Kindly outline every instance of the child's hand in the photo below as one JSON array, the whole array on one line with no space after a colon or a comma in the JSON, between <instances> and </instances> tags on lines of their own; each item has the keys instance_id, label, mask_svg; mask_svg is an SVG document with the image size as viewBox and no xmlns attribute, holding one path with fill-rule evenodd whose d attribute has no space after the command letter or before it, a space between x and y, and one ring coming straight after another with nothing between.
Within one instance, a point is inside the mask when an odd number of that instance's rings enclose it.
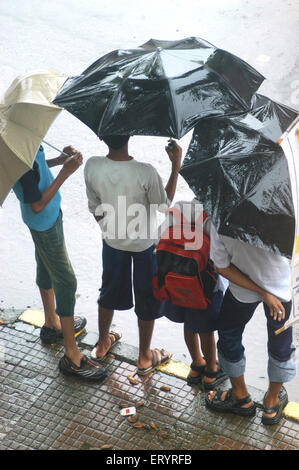
<instances>
[{"instance_id":1,"label":"child's hand","mask_svg":"<svg viewBox=\"0 0 299 470\"><path fill-rule=\"evenodd\" d=\"M79 167L83 162L83 158L81 153L79 152L74 153L71 157L67 158L63 166L63 170L67 176L67 177L74 173Z\"/></svg>"},{"instance_id":2,"label":"child's hand","mask_svg":"<svg viewBox=\"0 0 299 470\"><path fill-rule=\"evenodd\" d=\"M270 314L273 318L274 320L281 321L285 319L285 310L281 302L273 295L267 292L262 296L262 298L264 303L266 303L269 308L270 312Z\"/></svg>"},{"instance_id":3,"label":"child's hand","mask_svg":"<svg viewBox=\"0 0 299 470\"><path fill-rule=\"evenodd\" d=\"M182 148L178 145L176 141L170 139L168 144L165 148L166 151L173 166L174 167L179 170L181 165L182 152Z\"/></svg>"}]
</instances>

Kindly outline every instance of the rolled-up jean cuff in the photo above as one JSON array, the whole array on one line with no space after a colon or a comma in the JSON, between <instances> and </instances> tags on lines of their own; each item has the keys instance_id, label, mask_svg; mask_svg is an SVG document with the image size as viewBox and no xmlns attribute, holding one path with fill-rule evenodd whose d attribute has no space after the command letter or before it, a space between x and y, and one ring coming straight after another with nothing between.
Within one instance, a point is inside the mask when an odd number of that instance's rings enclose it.
<instances>
[{"instance_id":1,"label":"rolled-up jean cuff","mask_svg":"<svg viewBox=\"0 0 299 470\"><path fill-rule=\"evenodd\" d=\"M236 378L241 376L244 375L245 371L246 363L246 359L245 354L242 358L242 359L236 362L232 362L227 360L221 353L218 348L218 359L221 367L224 371L229 377Z\"/></svg>"},{"instance_id":2,"label":"rolled-up jean cuff","mask_svg":"<svg viewBox=\"0 0 299 470\"><path fill-rule=\"evenodd\" d=\"M274 382L283 383L291 381L295 377L296 373L295 354L294 352L290 359L286 361L279 361L275 359L269 354L268 365L268 376L270 382Z\"/></svg>"}]
</instances>

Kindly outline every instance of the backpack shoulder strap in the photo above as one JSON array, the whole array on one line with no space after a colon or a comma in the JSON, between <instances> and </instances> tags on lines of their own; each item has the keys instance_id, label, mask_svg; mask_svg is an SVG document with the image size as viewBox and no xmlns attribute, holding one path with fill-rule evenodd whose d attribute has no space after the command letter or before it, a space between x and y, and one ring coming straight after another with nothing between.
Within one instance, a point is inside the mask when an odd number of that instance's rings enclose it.
<instances>
[{"instance_id":1,"label":"backpack shoulder strap","mask_svg":"<svg viewBox=\"0 0 299 470\"><path fill-rule=\"evenodd\" d=\"M177 221L177 222L182 224L183 223L188 223L188 221L186 219L183 215L181 211L175 207L170 207L167 212L170 214L172 214Z\"/></svg>"}]
</instances>

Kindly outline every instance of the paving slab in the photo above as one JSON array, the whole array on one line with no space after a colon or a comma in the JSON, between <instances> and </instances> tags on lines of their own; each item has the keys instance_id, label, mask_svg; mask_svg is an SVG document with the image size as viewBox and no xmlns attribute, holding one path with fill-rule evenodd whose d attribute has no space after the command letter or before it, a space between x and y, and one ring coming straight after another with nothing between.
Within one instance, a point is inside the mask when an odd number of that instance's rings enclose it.
<instances>
[{"instance_id":1,"label":"paving slab","mask_svg":"<svg viewBox=\"0 0 299 470\"><path fill-rule=\"evenodd\" d=\"M64 351L62 343L46 347L39 341L38 332L6 325L0 325L0 334L3 354L0 362L1 394L0 425L0 450L98 450L106 448L115 451L153 451L238 450L299 450L299 421L283 418L277 426L266 427L261 424L262 409L258 408L256 416L249 418L215 413L205 407L203 390L188 386L186 380L158 370L145 377L137 377L138 383L133 385L128 378L135 370L133 359L137 348L119 343L111 355L103 361L108 373L107 379L99 383L84 382L61 375L58 370L58 362ZM134 405L138 414L134 418L120 415L120 409ZM262 391L252 388L250 392L259 406L263 395ZM78 337L79 346L85 352L89 352L84 335ZM125 360L126 348L129 354L129 360Z\"/></svg>"}]
</instances>

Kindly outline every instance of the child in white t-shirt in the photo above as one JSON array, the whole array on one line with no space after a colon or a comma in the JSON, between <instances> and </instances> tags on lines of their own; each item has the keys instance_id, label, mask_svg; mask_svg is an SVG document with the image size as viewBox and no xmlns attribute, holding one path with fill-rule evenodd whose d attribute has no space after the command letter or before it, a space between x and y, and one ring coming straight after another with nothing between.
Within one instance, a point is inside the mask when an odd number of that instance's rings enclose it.
<instances>
[{"instance_id":1,"label":"child in white t-shirt","mask_svg":"<svg viewBox=\"0 0 299 470\"><path fill-rule=\"evenodd\" d=\"M216 411L229 412L243 416L255 415L255 405L252 401L244 381L245 363L244 348L242 344L242 337L245 326L252 317L259 303L263 301L265 314L267 319L268 341L268 365L269 387L264 399L264 412L262 420L264 424L277 424L282 416L282 411L288 400L286 391L283 387L283 383L291 380L295 375L295 364L293 359L292 328L288 329L276 336L275 331L282 326L282 321L289 318L291 310L291 294L290 261L283 257L226 236L219 235L212 223L210 232L211 248L210 255L219 273L229 280L229 288L226 292L221 309L218 326L218 355L220 364L230 378L232 388L226 392L210 392L206 398L206 405Z\"/></svg>"}]
</instances>

